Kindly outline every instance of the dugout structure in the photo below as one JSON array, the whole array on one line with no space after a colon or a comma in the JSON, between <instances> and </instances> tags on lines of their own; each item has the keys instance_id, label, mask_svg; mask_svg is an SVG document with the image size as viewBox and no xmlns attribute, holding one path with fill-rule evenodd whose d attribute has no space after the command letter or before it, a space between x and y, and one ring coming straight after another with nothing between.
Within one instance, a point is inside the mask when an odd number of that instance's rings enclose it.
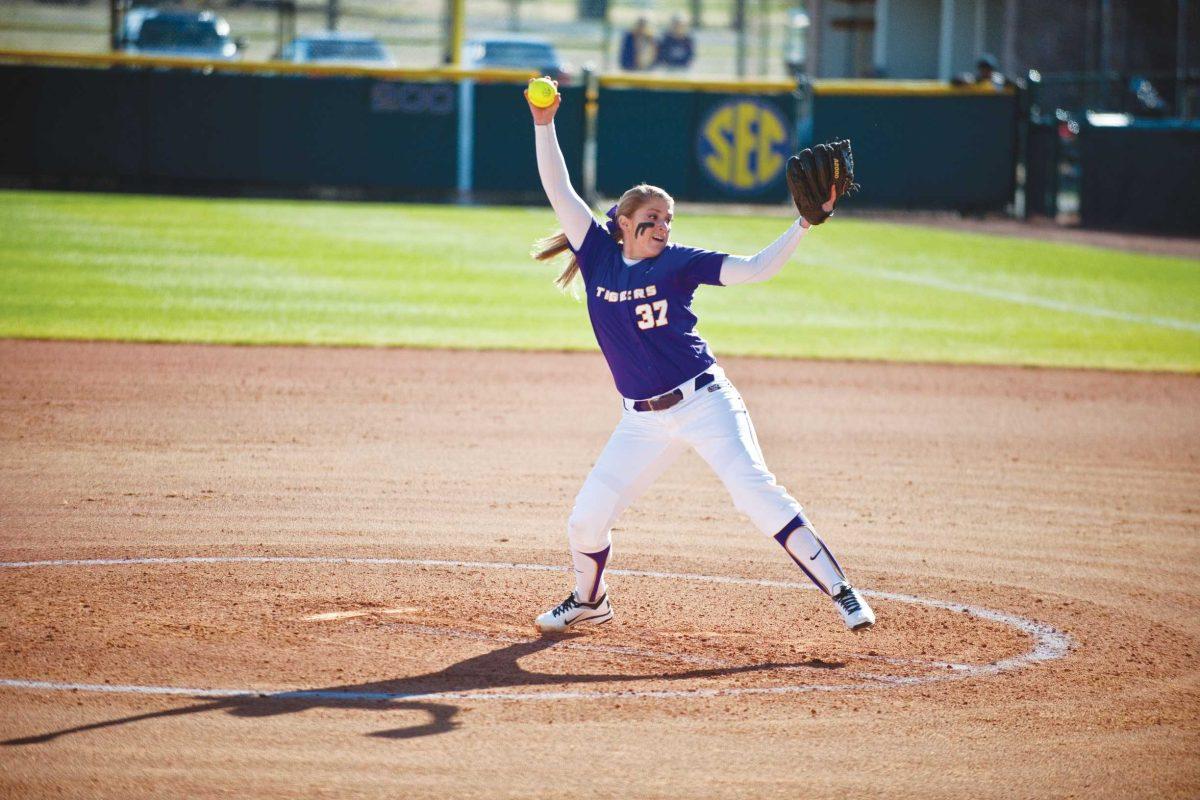
<instances>
[{"instance_id":1,"label":"dugout structure","mask_svg":"<svg viewBox=\"0 0 1200 800\"><path fill-rule=\"evenodd\" d=\"M1200 235L1200 122L1175 120L1143 120L1120 126L1084 124L1080 130L1080 216L1083 227L1113 230L1148 231L1169 234Z\"/></svg>"}]
</instances>

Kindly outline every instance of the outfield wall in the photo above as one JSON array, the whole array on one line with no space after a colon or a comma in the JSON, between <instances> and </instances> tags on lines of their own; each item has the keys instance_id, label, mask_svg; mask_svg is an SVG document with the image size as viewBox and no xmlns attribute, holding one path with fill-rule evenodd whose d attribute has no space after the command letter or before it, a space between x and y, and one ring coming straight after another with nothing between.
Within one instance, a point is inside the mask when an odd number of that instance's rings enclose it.
<instances>
[{"instance_id":1,"label":"outfield wall","mask_svg":"<svg viewBox=\"0 0 1200 800\"><path fill-rule=\"evenodd\" d=\"M518 94L529 76L522 72L316 68L302 65L215 63L130 57L0 53L0 94L9 100L0 124L0 175L9 183L231 194L248 193L306 194L332 188L391 198L489 197L540 200L530 121ZM861 206L1002 210L1012 199L1016 160L1016 95L924 82L823 82L807 88L788 82L719 81L603 76L589 86L567 86L556 126L573 181L586 195L615 196L639 180L662 185L682 200L779 203L787 197L782 168L789 155L809 143L846 136L854 142Z\"/></svg>"},{"instance_id":2,"label":"outfield wall","mask_svg":"<svg viewBox=\"0 0 1200 800\"><path fill-rule=\"evenodd\" d=\"M859 189L854 198L855 206L912 209L952 209L970 212L1002 211L1014 198L1018 149L1018 98L1015 92L952 86L932 81L820 81L803 87L789 82L710 82L612 76L599 79L596 185L602 194L614 195L640 179L666 187L679 199L707 201L775 202L787 196L783 167L787 157L800 148L839 138L852 139Z\"/></svg>"},{"instance_id":3,"label":"outfield wall","mask_svg":"<svg viewBox=\"0 0 1200 800\"><path fill-rule=\"evenodd\" d=\"M323 75L215 73L181 69L113 69L0 65L0 94L9 100L0 125L0 173L8 177L57 181L109 181L117 188L231 192L242 190L290 193L314 186L359 189L381 196L452 197L469 188L536 191L538 186L530 125L513 123L499 109L501 96L511 108L515 86L432 79L384 80L362 75ZM582 178L583 88L564 88L567 106L557 121L572 177ZM464 119L463 107L474 113Z\"/></svg>"},{"instance_id":4,"label":"outfield wall","mask_svg":"<svg viewBox=\"0 0 1200 800\"><path fill-rule=\"evenodd\" d=\"M705 201L778 202L789 195L784 180L784 163L797 148L798 104L793 83L706 85L601 78L599 82L596 145L596 189L605 196L617 196L629 186L642 181L664 187L678 199Z\"/></svg>"}]
</instances>

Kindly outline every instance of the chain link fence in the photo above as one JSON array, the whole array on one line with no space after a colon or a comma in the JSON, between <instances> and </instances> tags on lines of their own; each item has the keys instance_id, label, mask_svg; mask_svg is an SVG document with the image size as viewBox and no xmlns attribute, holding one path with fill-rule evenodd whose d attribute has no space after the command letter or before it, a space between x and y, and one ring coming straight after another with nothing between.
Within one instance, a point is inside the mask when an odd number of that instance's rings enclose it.
<instances>
[{"instance_id":1,"label":"chain link fence","mask_svg":"<svg viewBox=\"0 0 1200 800\"><path fill-rule=\"evenodd\" d=\"M496 34L540 37L551 43L567 66L577 75L585 66L601 72L620 71L621 36L644 17L653 36L659 37L677 20L693 39L694 57L689 66L672 72L701 76L788 77L804 60L804 33L808 19L799 0L511 0L468 0L465 5L467 38ZM212 11L228 21L233 36L242 46L239 58L249 61L264 61L277 57L284 37L326 31L332 24L338 31L367 34L378 39L398 67L427 68L445 63L449 8L446 0L320 0L316 2L267 0L217 0L197 4L185 2L161 6ZM0 49L96 53L110 51L110 10L108 0L7 0L0 4ZM650 71L668 71L667 67L656 65Z\"/></svg>"}]
</instances>

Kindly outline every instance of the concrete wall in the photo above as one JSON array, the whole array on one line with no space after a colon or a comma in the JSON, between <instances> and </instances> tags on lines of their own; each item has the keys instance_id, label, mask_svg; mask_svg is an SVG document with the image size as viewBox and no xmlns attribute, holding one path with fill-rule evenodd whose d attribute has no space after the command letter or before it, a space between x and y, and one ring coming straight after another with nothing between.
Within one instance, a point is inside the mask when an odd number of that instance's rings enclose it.
<instances>
[{"instance_id":1,"label":"concrete wall","mask_svg":"<svg viewBox=\"0 0 1200 800\"><path fill-rule=\"evenodd\" d=\"M855 18L870 21L873 16L871 7L863 3L843 0L825 0L822 21L823 40L820 53L820 76L825 77L867 77L873 70L873 34L871 30L849 30L835 26L835 20Z\"/></svg>"},{"instance_id":2,"label":"concrete wall","mask_svg":"<svg viewBox=\"0 0 1200 800\"><path fill-rule=\"evenodd\" d=\"M983 45L983 50L1002 61L1004 57L1004 41L1005 3L1001 0L990 0L985 5L986 12L985 23L985 33Z\"/></svg>"},{"instance_id":3,"label":"concrete wall","mask_svg":"<svg viewBox=\"0 0 1200 800\"><path fill-rule=\"evenodd\" d=\"M876 5L876 36L886 27L883 60L876 62L876 67L884 77L930 79L937 78L941 0L887 0Z\"/></svg>"},{"instance_id":4,"label":"concrete wall","mask_svg":"<svg viewBox=\"0 0 1200 800\"><path fill-rule=\"evenodd\" d=\"M948 30L939 30L939 40L946 39L949 46L946 52L940 56L938 77L943 80L948 80L959 73L972 71L979 55L976 49L976 10L985 0L941 0L940 23L948 23Z\"/></svg>"},{"instance_id":5,"label":"concrete wall","mask_svg":"<svg viewBox=\"0 0 1200 800\"><path fill-rule=\"evenodd\" d=\"M1004 0L878 0L873 4L874 30L855 34L834 28L834 19L855 14L863 17L869 8L864 4L826 0L823 7L820 76L835 78L877 76L901 79L947 79L962 72L972 72L980 55L988 52L1000 59L1003 49ZM947 40L942 37L944 23L949 23Z\"/></svg>"}]
</instances>

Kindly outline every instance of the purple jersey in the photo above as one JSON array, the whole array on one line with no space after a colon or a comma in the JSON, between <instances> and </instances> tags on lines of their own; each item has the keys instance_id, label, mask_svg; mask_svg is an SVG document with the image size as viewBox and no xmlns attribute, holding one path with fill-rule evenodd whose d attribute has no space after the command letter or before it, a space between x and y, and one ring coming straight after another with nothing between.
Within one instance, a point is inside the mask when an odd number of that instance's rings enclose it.
<instances>
[{"instance_id":1,"label":"purple jersey","mask_svg":"<svg viewBox=\"0 0 1200 800\"><path fill-rule=\"evenodd\" d=\"M580 249L574 250L585 283L589 315L599 346L611 370L618 391L626 398L643 399L663 394L716 363L707 343L695 332L696 317L690 309L694 293L700 284L720 285L719 276L725 254L671 244L658 256L627 265L623 262L621 245L614 241L604 227L593 220Z\"/></svg>"}]
</instances>

